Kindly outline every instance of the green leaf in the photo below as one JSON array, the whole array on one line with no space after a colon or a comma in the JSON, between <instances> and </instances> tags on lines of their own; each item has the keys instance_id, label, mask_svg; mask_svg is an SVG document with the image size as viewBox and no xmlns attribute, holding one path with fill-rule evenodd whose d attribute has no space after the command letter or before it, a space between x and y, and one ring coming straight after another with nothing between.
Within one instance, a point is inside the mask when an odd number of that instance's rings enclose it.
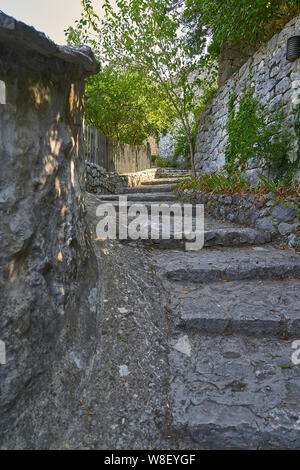
<instances>
[{"instance_id":1,"label":"green leaf","mask_svg":"<svg viewBox=\"0 0 300 470\"><path fill-rule=\"evenodd\" d=\"M123 342L128 343L128 340L126 338L120 337L118 338Z\"/></svg>"}]
</instances>

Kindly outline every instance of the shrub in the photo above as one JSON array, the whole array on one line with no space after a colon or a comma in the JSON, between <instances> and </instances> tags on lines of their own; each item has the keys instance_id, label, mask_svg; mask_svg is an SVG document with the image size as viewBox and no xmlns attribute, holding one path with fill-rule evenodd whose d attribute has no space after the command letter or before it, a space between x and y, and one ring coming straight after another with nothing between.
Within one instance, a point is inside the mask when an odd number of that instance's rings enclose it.
<instances>
[{"instance_id":1,"label":"shrub","mask_svg":"<svg viewBox=\"0 0 300 470\"><path fill-rule=\"evenodd\" d=\"M155 165L159 167L165 168L170 166L170 161L167 160L163 158L159 157L157 157L155 161Z\"/></svg>"}]
</instances>

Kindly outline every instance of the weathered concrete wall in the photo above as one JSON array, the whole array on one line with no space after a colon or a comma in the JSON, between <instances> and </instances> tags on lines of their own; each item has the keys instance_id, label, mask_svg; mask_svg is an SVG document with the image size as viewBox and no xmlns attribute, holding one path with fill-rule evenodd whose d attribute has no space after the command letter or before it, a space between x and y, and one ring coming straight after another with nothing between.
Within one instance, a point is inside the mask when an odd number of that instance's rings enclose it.
<instances>
[{"instance_id":1,"label":"weathered concrete wall","mask_svg":"<svg viewBox=\"0 0 300 470\"><path fill-rule=\"evenodd\" d=\"M255 91L254 95L271 113L279 102L283 99L287 116L293 116L295 106L299 103L300 85L300 58L291 63L286 60L286 47L287 39L296 34L300 34L300 15L288 23L280 33L275 35L254 54L218 91L202 115L198 131L196 146L195 165L197 170L206 173L218 171L225 163L225 151L227 139L226 127L227 117L227 103L234 88L239 97L248 83L250 71L252 75L251 82ZM255 173L255 166L248 171Z\"/></svg>"},{"instance_id":2,"label":"weathered concrete wall","mask_svg":"<svg viewBox=\"0 0 300 470\"><path fill-rule=\"evenodd\" d=\"M151 168L151 149L150 144L148 144L137 146L126 144L121 144L115 140L105 135L100 131L96 129L86 127L85 130L85 157L87 161L94 163L102 167L107 171L121 173L119 174L141 171Z\"/></svg>"},{"instance_id":3,"label":"weathered concrete wall","mask_svg":"<svg viewBox=\"0 0 300 470\"><path fill-rule=\"evenodd\" d=\"M84 77L98 71L98 65L89 50L57 46L35 30L0 13L0 76L5 92L0 109L0 338L6 345L6 365L0 365L0 448L49 448L64 430L64 422L72 418L82 390L81 383L95 351L95 331L101 310L101 273L92 249L85 219L84 190L84 171L82 130Z\"/></svg>"}]
</instances>

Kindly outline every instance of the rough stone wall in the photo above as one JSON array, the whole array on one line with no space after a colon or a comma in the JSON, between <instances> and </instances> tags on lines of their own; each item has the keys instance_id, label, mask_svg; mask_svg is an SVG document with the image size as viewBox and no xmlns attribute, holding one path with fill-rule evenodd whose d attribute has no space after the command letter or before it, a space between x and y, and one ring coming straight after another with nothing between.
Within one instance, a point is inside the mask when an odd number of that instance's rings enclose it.
<instances>
[{"instance_id":1,"label":"rough stone wall","mask_svg":"<svg viewBox=\"0 0 300 470\"><path fill-rule=\"evenodd\" d=\"M49 448L64 430L66 420L72 419L81 391L81 383L95 352L95 331L101 310L101 273L92 249L85 219L84 192L84 163L81 157L83 148L82 131L84 76L98 69L98 65L87 51L56 46L41 33L0 13L0 78L6 91L0 109L0 338L6 344L6 364L0 366L0 448Z\"/></svg>"},{"instance_id":2,"label":"rough stone wall","mask_svg":"<svg viewBox=\"0 0 300 470\"><path fill-rule=\"evenodd\" d=\"M250 53L241 43L236 43L229 46L226 43L221 49L219 58L218 77L218 84L220 87L225 85L226 81L246 62L249 57Z\"/></svg>"},{"instance_id":3,"label":"rough stone wall","mask_svg":"<svg viewBox=\"0 0 300 470\"><path fill-rule=\"evenodd\" d=\"M115 193L118 189L126 187L135 187L139 185L144 181L150 181L154 179L157 172L157 168L154 168L138 172L130 173L121 175L115 172L108 172L100 166L94 163L86 161L86 188L88 192L98 194Z\"/></svg>"},{"instance_id":4,"label":"rough stone wall","mask_svg":"<svg viewBox=\"0 0 300 470\"><path fill-rule=\"evenodd\" d=\"M253 76L251 82L255 90L254 95L258 100L272 112L281 99L284 103L287 116L292 116L296 105L300 102L298 97L300 93L300 58L291 63L286 60L286 49L287 39L296 34L300 34L300 15L289 22L280 33L275 35L256 52L218 91L203 113L199 126L196 145L195 164L197 170L207 174L218 171L225 164L225 151L227 139L226 129L227 115L227 105L231 92L235 89L238 96L242 93L248 82L250 70ZM249 165L249 178L256 173L255 162Z\"/></svg>"},{"instance_id":5,"label":"rough stone wall","mask_svg":"<svg viewBox=\"0 0 300 470\"><path fill-rule=\"evenodd\" d=\"M300 220L295 207L299 206L300 198L294 198L294 200L282 201L278 201L272 192L265 195L243 194L236 193L232 195L207 193L200 191L194 191L186 189L177 191L178 198L183 201L195 204L204 204L208 213L216 219L236 223L240 225L249 226L265 232L270 232L273 238L282 239L290 248L299 248L300 235L299 231L300 227Z\"/></svg>"}]
</instances>

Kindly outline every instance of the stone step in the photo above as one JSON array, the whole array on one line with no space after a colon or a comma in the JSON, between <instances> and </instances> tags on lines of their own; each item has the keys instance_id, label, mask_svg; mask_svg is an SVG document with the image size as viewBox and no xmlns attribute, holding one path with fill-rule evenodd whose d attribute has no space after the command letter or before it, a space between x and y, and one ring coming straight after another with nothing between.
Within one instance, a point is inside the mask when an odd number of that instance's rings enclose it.
<instances>
[{"instance_id":1,"label":"stone step","mask_svg":"<svg viewBox=\"0 0 300 470\"><path fill-rule=\"evenodd\" d=\"M120 194L112 199L105 199L108 195L100 195L94 196L98 198L99 202L104 204L108 202L114 206L117 212L120 212L119 201L119 196L126 196L127 200L127 204L128 210L132 206L136 205L136 204L145 206L149 214L151 214L151 207L163 204L165 208L166 205L170 207L176 204L176 207L180 207L183 212L184 207L184 203L180 203L173 199L173 193L166 193L171 196L172 200L161 200L161 198L152 197L148 199L146 192L146 196L145 200L142 198L128 197L127 196L129 195L125 194ZM193 205L192 209L193 211L192 213L194 217L196 213L196 207L197 206ZM123 206L121 206L121 212L125 212ZM171 217L173 214L171 211Z\"/></svg>"},{"instance_id":2,"label":"stone step","mask_svg":"<svg viewBox=\"0 0 300 470\"><path fill-rule=\"evenodd\" d=\"M125 188L119 189L119 193L121 194L142 193L158 193L165 192L163 193L169 192L173 192L176 186L176 184L163 184L159 185L155 184L156 185L138 186L129 188Z\"/></svg>"},{"instance_id":3,"label":"stone step","mask_svg":"<svg viewBox=\"0 0 300 470\"><path fill-rule=\"evenodd\" d=\"M145 181L141 183L144 186L158 185L173 184L176 186L177 182L183 180L181 179L186 179L183 177L172 177L166 178L160 177L162 178L157 178L153 180Z\"/></svg>"},{"instance_id":4,"label":"stone step","mask_svg":"<svg viewBox=\"0 0 300 470\"><path fill-rule=\"evenodd\" d=\"M278 335L287 336L300 335L300 279L286 279L275 281L265 280L218 282L202 285L189 291L185 294L178 293L180 325L197 330L201 333L217 334L228 333L237 333L248 336ZM186 285L181 289L186 293Z\"/></svg>"},{"instance_id":5,"label":"stone step","mask_svg":"<svg viewBox=\"0 0 300 470\"><path fill-rule=\"evenodd\" d=\"M171 370L169 392L170 411L172 420L171 430L179 436L192 438L203 449L242 449L246 450L271 449L298 449L300 440L300 366L293 363L292 354L297 354L294 342L271 338L254 338L248 339L239 335L196 335L191 331L170 340L170 351L168 359Z\"/></svg>"},{"instance_id":6,"label":"stone step","mask_svg":"<svg viewBox=\"0 0 300 470\"><path fill-rule=\"evenodd\" d=\"M197 283L206 283L225 280L275 279L281 279L287 277L296 277L300 276L300 257L288 250L280 250L271 246L259 247L251 247L229 248L230 247L206 248L194 253L191 252L173 251L167 253L163 251L158 251L154 259L157 271L163 277L172 281L181 281Z\"/></svg>"},{"instance_id":7,"label":"stone step","mask_svg":"<svg viewBox=\"0 0 300 470\"><path fill-rule=\"evenodd\" d=\"M223 227L221 223L216 222L210 223L205 218L204 235L204 246L208 247L215 246L231 246L254 245L264 244L270 242L271 238L271 234L268 232L264 232L250 228L246 228L235 226ZM146 233L148 233L148 238L141 240L143 244L161 249L185 249L185 244L191 241L190 237L182 231L182 225L174 227L171 222L170 238L168 239L162 237L163 222L157 224L151 223L150 218L144 222L143 227L146 227ZM196 232L196 219L193 217L193 231ZM128 224L135 218L128 217ZM153 233L156 233L156 238L153 238ZM131 238L126 241L131 241Z\"/></svg>"},{"instance_id":8,"label":"stone step","mask_svg":"<svg viewBox=\"0 0 300 470\"><path fill-rule=\"evenodd\" d=\"M166 168L157 168L156 175L156 177L162 178L179 177L188 177L192 175L192 171L190 170L184 170L173 168L168 167Z\"/></svg>"},{"instance_id":9,"label":"stone step","mask_svg":"<svg viewBox=\"0 0 300 470\"><path fill-rule=\"evenodd\" d=\"M205 246L226 246L255 245L268 243L271 239L270 233L247 227L241 227L237 225L229 223L222 223L215 220L208 216L205 216L204 223L204 234ZM190 241L190 237L183 233L183 218L176 222L174 228L174 217L171 217L170 222L171 227L169 239L162 238L162 232L163 224L161 218L158 225L150 217L152 207L159 205L162 201L150 203L152 202L139 201L138 204L143 204L148 212L148 217L146 217L142 225L148 235L147 239L141 241L147 245L153 245L161 249L185 249L185 243ZM117 228L119 228L119 214L124 214L138 202L134 201L128 201L127 208L119 207L119 201L108 201L116 208L117 216ZM193 231L201 229L201 224L197 226L195 217L192 217L192 223ZM127 225L136 218L134 217L127 217ZM123 242L130 242L133 241L129 238ZM178 204L182 211L183 205ZM156 238L152 237L155 232ZM124 220L121 225L124 226Z\"/></svg>"},{"instance_id":10,"label":"stone step","mask_svg":"<svg viewBox=\"0 0 300 470\"><path fill-rule=\"evenodd\" d=\"M128 201L151 202L168 202L172 203L172 202L177 200L177 195L168 192L164 192L154 193L148 192L146 193L138 193L126 194ZM112 194L108 195L97 195L99 201L105 202L118 201L120 196L124 196L124 194Z\"/></svg>"}]
</instances>

